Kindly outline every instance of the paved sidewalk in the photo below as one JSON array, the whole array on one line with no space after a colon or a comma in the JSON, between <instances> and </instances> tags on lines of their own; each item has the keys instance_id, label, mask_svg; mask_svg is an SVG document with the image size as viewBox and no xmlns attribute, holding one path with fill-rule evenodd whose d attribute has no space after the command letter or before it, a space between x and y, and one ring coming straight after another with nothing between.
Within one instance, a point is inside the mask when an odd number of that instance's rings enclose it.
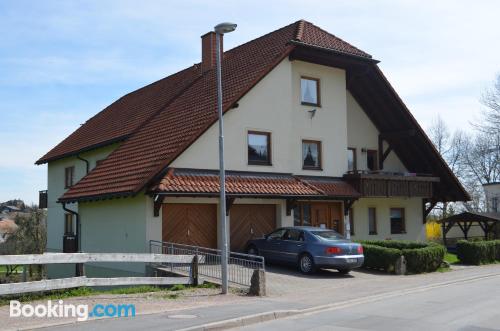
<instances>
[{"instance_id":1,"label":"paved sidewalk","mask_svg":"<svg viewBox=\"0 0 500 331\"><path fill-rule=\"evenodd\" d=\"M407 276L375 275L362 272L354 272L351 277L340 277L321 273L311 279L287 276L285 270L271 270L268 275L269 285L275 294L265 298L248 298L242 302L217 305L210 305L179 311L166 311L158 314L142 315L131 318L108 319L96 320L76 324L49 328L53 330L117 330L121 331L143 329L177 330L230 319L236 319L244 316L286 310L313 309L318 306L361 301L366 299L375 301L421 291L427 291L467 279L475 279L480 282L479 278L498 277L500 273L500 265L465 268L449 272ZM296 282L287 287L283 286L283 281Z\"/></svg>"}]
</instances>

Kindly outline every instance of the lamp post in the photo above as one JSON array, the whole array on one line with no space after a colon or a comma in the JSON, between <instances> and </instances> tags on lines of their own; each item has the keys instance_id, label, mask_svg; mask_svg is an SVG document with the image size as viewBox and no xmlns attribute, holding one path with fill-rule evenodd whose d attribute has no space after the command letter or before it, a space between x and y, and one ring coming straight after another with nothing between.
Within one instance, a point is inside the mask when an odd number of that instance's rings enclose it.
<instances>
[{"instance_id":1,"label":"lamp post","mask_svg":"<svg viewBox=\"0 0 500 331\"><path fill-rule=\"evenodd\" d=\"M237 25L235 24L226 22L217 25L213 28L216 34L216 62L217 84L217 102L219 122L219 156L220 178L220 191L219 214L222 231L221 268L222 294L227 294L228 290L228 259L229 255L228 244L228 227L226 215L225 179L224 150L223 120L222 97L221 57L221 47L220 43L221 35L234 31Z\"/></svg>"}]
</instances>

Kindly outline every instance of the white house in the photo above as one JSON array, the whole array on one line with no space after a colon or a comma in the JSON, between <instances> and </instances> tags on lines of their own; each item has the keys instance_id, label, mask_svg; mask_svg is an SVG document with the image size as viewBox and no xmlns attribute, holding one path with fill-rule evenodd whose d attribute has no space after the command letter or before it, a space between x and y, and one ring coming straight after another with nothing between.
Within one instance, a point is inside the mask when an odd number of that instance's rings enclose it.
<instances>
[{"instance_id":1,"label":"white house","mask_svg":"<svg viewBox=\"0 0 500 331\"><path fill-rule=\"evenodd\" d=\"M281 226L304 225L324 226L351 235L356 239L394 239L425 240L425 216L436 202L469 200L468 195L438 153L370 55L308 22L301 20L225 52L223 58L224 115L230 245L232 250L244 250L246 241ZM124 96L93 117L39 160L37 164L48 163L48 251L63 250L63 237L77 233L80 250L88 252L148 252L150 239L212 247L217 247L220 234L217 218L218 198L218 141L215 74L215 37L211 32L202 36L202 62ZM143 273L143 267L122 266L114 269Z\"/></svg>"}]
</instances>

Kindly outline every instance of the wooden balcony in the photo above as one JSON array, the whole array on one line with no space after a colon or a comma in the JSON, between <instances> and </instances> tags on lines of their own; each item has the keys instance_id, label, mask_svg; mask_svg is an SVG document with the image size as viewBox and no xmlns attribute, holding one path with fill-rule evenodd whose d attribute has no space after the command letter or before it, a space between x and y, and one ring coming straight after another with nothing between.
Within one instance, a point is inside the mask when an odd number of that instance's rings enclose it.
<instances>
[{"instance_id":1,"label":"wooden balcony","mask_svg":"<svg viewBox=\"0 0 500 331\"><path fill-rule=\"evenodd\" d=\"M439 178L426 174L404 173L399 173L376 171L352 171L344 175L344 179L348 181L363 197L411 197L432 198L433 194L433 183L439 182Z\"/></svg>"}]
</instances>

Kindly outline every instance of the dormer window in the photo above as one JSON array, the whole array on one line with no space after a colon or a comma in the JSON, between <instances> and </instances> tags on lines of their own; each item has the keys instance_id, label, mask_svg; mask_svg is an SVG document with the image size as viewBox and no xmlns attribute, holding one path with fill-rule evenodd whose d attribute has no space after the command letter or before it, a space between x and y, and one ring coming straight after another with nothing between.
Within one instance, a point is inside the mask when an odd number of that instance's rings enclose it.
<instances>
[{"instance_id":1,"label":"dormer window","mask_svg":"<svg viewBox=\"0 0 500 331\"><path fill-rule=\"evenodd\" d=\"M301 104L303 105L316 106L320 107L320 88L319 90L320 83L319 79L312 78L306 77L301 77Z\"/></svg>"}]
</instances>

